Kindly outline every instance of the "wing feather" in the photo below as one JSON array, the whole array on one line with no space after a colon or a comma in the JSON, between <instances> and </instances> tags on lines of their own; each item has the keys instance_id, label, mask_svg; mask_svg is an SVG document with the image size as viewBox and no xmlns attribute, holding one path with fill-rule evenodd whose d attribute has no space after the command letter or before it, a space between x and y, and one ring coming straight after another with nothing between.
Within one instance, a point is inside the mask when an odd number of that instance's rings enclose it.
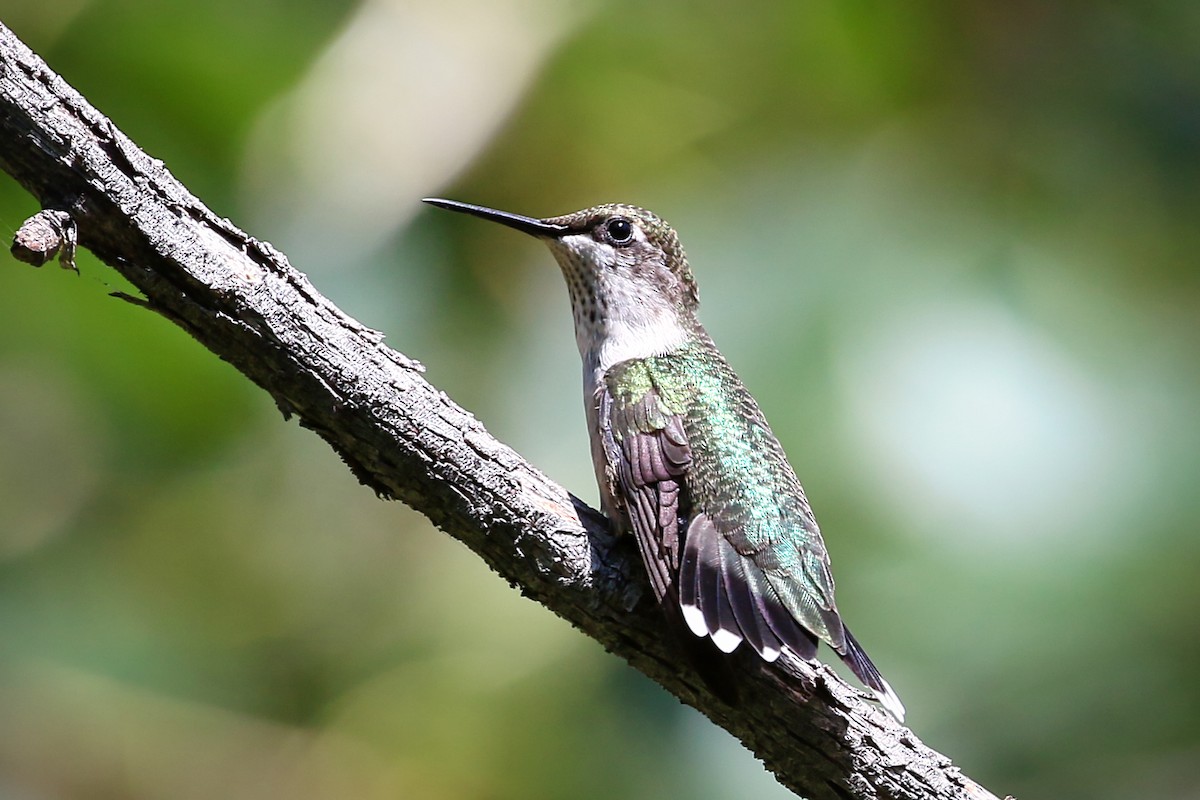
<instances>
[{"instance_id":1,"label":"wing feather","mask_svg":"<svg viewBox=\"0 0 1200 800\"><path fill-rule=\"evenodd\" d=\"M702 616L698 627L680 597L692 599L696 591L697 562L681 563L686 557L680 542L681 505L684 501L683 480L691 463L691 450L679 417L665 413L657 394L652 389L633 402L619 402L607 389L599 405L603 451L610 463L605 473L615 475L614 494L622 503L657 600L681 633L684 650L709 688L729 704L736 702L737 690L730 668L719 651L682 632L684 623L701 637L709 634ZM689 583L680 584L679 576L688 576ZM736 645L722 639L728 650Z\"/></svg>"},{"instance_id":2,"label":"wing feather","mask_svg":"<svg viewBox=\"0 0 1200 800\"><path fill-rule=\"evenodd\" d=\"M826 641L890 711L900 718L904 708L843 623L833 601L834 587L824 543L804 493L758 408L713 347L705 356L716 361L720 383L714 391L694 382L701 373L711 382L713 361L690 365L671 356L618 364L607 373L600 403L600 432L611 494L624 509L660 606L697 637L684 636L684 644L706 681L719 695L733 684L724 661L714 664L701 639L710 638L717 649L729 654L746 640L763 660L775 661L785 646L802 659L814 659L820 639ZM666 383L667 396L660 394L659 370L680 370ZM705 448L705 458L694 462L692 449L699 441Z\"/></svg>"},{"instance_id":3,"label":"wing feather","mask_svg":"<svg viewBox=\"0 0 1200 800\"><path fill-rule=\"evenodd\" d=\"M671 442L669 452L662 447L665 431L650 424L662 415L657 394L652 389L636 400L615 397L608 389L601 404L601 431L605 439L604 451L609 460L615 459L616 495L621 498L657 599L662 603L678 604L678 589L676 581L680 566L679 527L679 508L683 476L691 460L685 437L682 442Z\"/></svg>"}]
</instances>

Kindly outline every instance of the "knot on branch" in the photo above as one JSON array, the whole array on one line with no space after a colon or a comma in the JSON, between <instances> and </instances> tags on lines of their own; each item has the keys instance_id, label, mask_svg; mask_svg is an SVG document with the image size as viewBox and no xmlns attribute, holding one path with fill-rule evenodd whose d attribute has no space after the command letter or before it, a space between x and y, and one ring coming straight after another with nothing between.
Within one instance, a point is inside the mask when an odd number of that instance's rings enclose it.
<instances>
[{"instance_id":1,"label":"knot on branch","mask_svg":"<svg viewBox=\"0 0 1200 800\"><path fill-rule=\"evenodd\" d=\"M76 222L66 211L46 209L28 218L14 236L11 252L16 259L40 267L57 256L62 268L73 270L78 274L78 268L74 260L78 236Z\"/></svg>"}]
</instances>

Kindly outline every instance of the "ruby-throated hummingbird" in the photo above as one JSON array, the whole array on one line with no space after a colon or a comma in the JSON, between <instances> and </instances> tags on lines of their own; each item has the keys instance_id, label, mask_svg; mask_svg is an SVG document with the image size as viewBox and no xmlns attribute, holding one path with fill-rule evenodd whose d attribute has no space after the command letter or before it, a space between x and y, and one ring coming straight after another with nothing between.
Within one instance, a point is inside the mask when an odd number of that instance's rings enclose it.
<instances>
[{"instance_id":1,"label":"ruby-throated hummingbird","mask_svg":"<svg viewBox=\"0 0 1200 800\"><path fill-rule=\"evenodd\" d=\"M696 637L708 637L719 650L729 654L744 640L767 662L776 660L785 646L803 659L813 659L820 639L829 645L896 719L903 720L904 706L842 621L834 601L834 583L825 546L804 491L762 412L697 319L698 290L676 232L658 216L641 208L618 204L602 205L559 217L537 219L450 200L426 199L432 205L498 222L547 242L567 282L583 369L585 403L594 463L604 511L622 530L632 530L657 600L670 617L681 619ZM682 634L694 646L704 642Z\"/></svg>"}]
</instances>

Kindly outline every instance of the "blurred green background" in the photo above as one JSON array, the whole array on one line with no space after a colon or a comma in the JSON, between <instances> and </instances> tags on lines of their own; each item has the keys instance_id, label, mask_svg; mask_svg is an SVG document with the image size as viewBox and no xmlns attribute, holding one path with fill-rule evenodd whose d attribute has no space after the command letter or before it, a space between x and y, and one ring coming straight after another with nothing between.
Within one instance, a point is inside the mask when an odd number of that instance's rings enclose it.
<instances>
[{"instance_id":1,"label":"blurred green background","mask_svg":"<svg viewBox=\"0 0 1200 800\"><path fill-rule=\"evenodd\" d=\"M832 553L843 612L908 706L913 731L1001 797L1200 798L1200 422L1200 269L1200 6L1184 2L1056 3L671 2L156 0L0 0L0 19L218 213L281 248L333 301L429 367L428 378L571 491L594 501L567 296L548 252L509 230L422 207L417 198L434 193L541 216L617 199L654 208L679 229L702 288L703 320L765 408L811 495ZM7 261L0 272L0 798L612 798L788 796L739 744L494 576L465 549L401 506L376 500L317 438L280 419L269 398L166 321L107 296L122 280L85 253L81 276ZM36 206L11 180L0 178L0 223L10 234Z\"/></svg>"}]
</instances>

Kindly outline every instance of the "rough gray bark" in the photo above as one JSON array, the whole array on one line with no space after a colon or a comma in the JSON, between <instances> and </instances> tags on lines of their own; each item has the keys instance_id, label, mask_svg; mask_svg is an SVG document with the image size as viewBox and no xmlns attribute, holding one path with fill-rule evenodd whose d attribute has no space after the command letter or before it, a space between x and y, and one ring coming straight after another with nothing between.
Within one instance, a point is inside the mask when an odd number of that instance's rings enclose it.
<instances>
[{"instance_id":1,"label":"rough gray bark","mask_svg":"<svg viewBox=\"0 0 1200 800\"><path fill-rule=\"evenodd\" d=\"M273 396L280 409L326 440L362 482L384 497L403 500L481 556L498 574L737 736L791 789L811 800L875 798L958 800L994 797L820 665L794 661L768 665L744 653L734 656L742 700L732 709L710 695L673 647L654 602L640 602L645 586L635 551L610 535L602 518L496 440L472 416L422 379L420 365L382 344L382 338L333 306L276 250L213 214L158 162L145 154L0 24L0 165L47 208L70 215L80 244L125 276L144 296L136 300L174 322ZM44 229L38 229L35 259L55 255Z\"/></svg>"}]
</instances>

